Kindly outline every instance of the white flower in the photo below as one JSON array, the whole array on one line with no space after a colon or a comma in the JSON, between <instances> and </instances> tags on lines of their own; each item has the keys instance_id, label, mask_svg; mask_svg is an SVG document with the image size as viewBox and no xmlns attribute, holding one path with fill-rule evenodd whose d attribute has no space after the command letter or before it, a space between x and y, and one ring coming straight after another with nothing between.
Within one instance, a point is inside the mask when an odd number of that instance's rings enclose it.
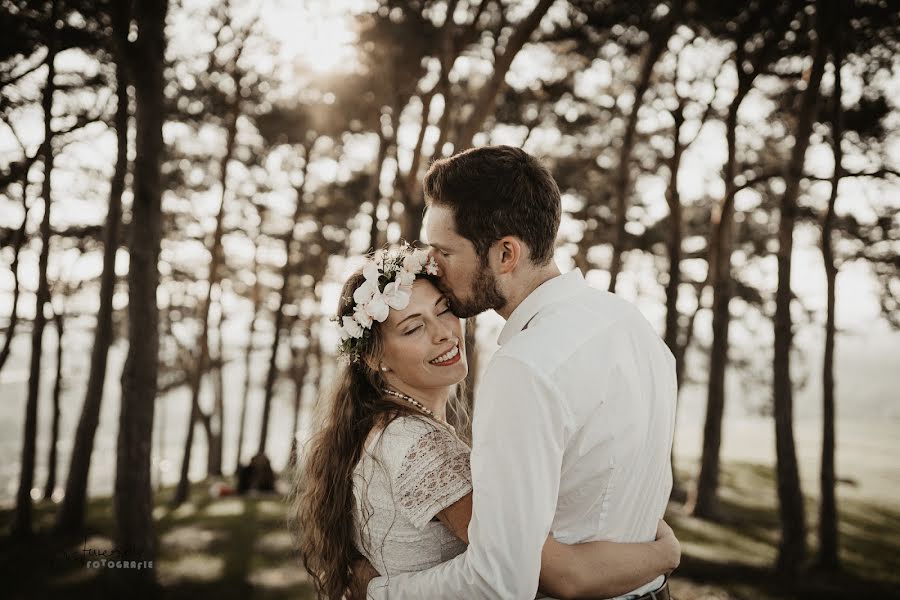
<instances>
[{"instance_id":1,"label":"white flower","mask_svg":"<svg viewBox=\"0 0 900 600\"><path fill-rule=\"evenodd\" d=\"M398 281L402 287L411 287L415 280L415 273L410 271L403 267L398 273L396 277L396 281Z\"/></svg>"},{"instance_id":2,"label":"white flower","mask_svg":"<svg viewBox=\"0 0 900 600\"><path fill-rule=\"evenodd\" d=\"M348 316L343 316L342 319L343 330L347 336L359 339L363 334L363 327L356 321L354 317Z\"/></svg>"},{"instance_id":3,"label":"white flower","mask_svg":"<svg viewBox=\"0 0 900 600\"><path fill-rule=\"evenodd\" d=\"M439 269L433 257L428 259L428 260L424 267L426 273L433 276L439 276Z\"/></svg>"},{"instance_id":4,"label":"white flower","mask_svg":"<svg viewBox=\"0 0 900 600\"><path fill-rule=\"evenodd\" d=\"M375 320L379 322L383 322L387 319L389 312L389 307L381 293L376 292L372 299L364 307L365 312Z\"/></svg>"},{"instance_id":5,"label":"white flower","mask_svg":"<svg viewBox=\"0 0 900 600\"><path fill-rule=\"evenodd\" d=\"M399 280L395 280L387 285L382 295L382 297L387 306L396 310L403 310L409 305L411 288L407 286L403 286Z\"/></svg>"},{"instance_id":6,"label":"white flower","mask_svg":"<svg viewBox=\"0 0 900 600\"><path fill-rule=\"evenodd\" d=\"M369 302L374 295L378 292L378 287L377 278L374 280L367 278L364 283L357 288L354 292L353 297L354 302L359 306Z\"/></svg>"},{"instance_id":7,"label":"white flower","mask_svg":"<svg viewBox=\"0 0 900 600\"><path fill-rule=\"evenodd\" d=\"M356 322L364 328L371 328L372 324L372 317L366 312L365 308L365 304L357 304L353 317Z\"/></svg>"},{"instance_id":8,"label":"white flower","mask_svg":"<svg viewBox=\"0 0 900 600\"><path fill-rule=\"evenodd\" d=\"M423 267L428 259L428 255L426 251L419 249L415 249L412 253L408 254L403 261L403 269L414 274L421 272Z\"/></svg>"},{"instance_id":9,"label":"white flower","mask_svg":"<svg viewBox=\"0 0 900 600\"><path fill-rule=\"evenodd\" d=\"M363 267L363 274L365 279L367 283L372 281L377 287L378 280L381 274L381 267L377 261L370 261Z\"/></svg>"}]
</instances>

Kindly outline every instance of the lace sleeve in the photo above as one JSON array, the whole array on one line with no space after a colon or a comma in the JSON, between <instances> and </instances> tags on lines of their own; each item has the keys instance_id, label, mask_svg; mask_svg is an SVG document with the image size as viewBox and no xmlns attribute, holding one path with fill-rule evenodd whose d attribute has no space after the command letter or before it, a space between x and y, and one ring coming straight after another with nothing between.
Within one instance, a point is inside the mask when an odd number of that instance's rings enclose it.
<instances>
[{"instance_id":1,"label":"lace sleeve","mask_svg":"<svg viewBox=\"0 0 900 600\"><path fill-rule=\"evenodd\" d=\"M421 529L440 511L456 502L472 490L468 447L447 430L431 425L419 425L420 430L412 439L403 456L396 478L396 502L401 514L408 518L415 527Z\"/></svg>"}]
</instances>

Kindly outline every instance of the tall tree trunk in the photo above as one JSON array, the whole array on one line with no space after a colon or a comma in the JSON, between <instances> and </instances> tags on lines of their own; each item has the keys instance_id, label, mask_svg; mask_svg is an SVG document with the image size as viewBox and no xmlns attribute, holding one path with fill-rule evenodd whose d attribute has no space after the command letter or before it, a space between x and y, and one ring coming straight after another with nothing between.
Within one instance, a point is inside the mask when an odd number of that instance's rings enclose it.
<instances>
[{"instance_id":1,"label":"tall tree trunk","mask_svg":"<svg viewBox=\"0 0 900 600\"><path fill-rule=\"evenodd\" d=\"M530 14L519 22L513 32L509 37L502 54L498 56L493 67L493 72L490 78L478 92L473 109L468 119L461 129L458 138L458 152L471 147L473 138L480 130L488 116L493 113L499 93L504 89L506 76L515 57L527 42L555 0L539 0Z\"/></svg>"},{"instance_id":2,"label":"tall tree trunk","mask_svg":"<svg viewBox=\"0 0 900 600\"><path fill-rule=\"evenodd\" d=\"M717 494L720 466L721 436L725 397L725 374L728 361L728 337L730 321L729 305L732 296L731 261L733 241L733 219L737 158L736 137L737 117L740 106L750 88L750 81L739 89L729 108L726 120L726 135L728 154L724 170L725 196L717 214L714 214L709 250L709 277L713 290L712 324L713 336L710 354L709 376L700 471L693 501L693 514L698 517L713 518L718 514Z\"/></svg>"},{"instance_id":3,"label":"tall tree trunk","mask_svg":"<svg viewBox=\"0 0 900 600\"><path fill-rule=\"evenodd\" d=\"M780 205L778 265L778 283L774 324L774 352L773 371L774 405L777 469L777 485L781 526L781 535L775 569L783 575L794 575L799 570L806 553L806 535L805 514L793 433L793 404L790 365L792 338L792 325L790 311L791 295L790 281L792 265L793 233L805 156L818 104L819 89L827 54L822 35L829 33L825 26L828 0L818 0L816 4L818 39L814 44L814 58L805 90L801 96L793 147L785 176L785 188Z\"/></svg>"},{"instance_id":4,"label":"tall tree trunk","mask_svg":"<svg viewBox=\"0 0 900 600\"><path fill-rule=\"evenodd\" d=\"M310 326L308 332L310 339L309 345L304 350L292 344L292 377L294 385L294 395L291 443L287 465L290 469L295 465L297 457L298 434L302 407L302 395L305 380L311 358L318 353L318 333L313 331L314 327Z\"/></svg>"},{"instance_id":5,"label":"tall tree trunk","mask_svg":"<svg viewBox=\"0 0 900 600\"><path fill-rule=\"evenodd\" d=\"M52 414L50 443L48 453L48 470L43 495L44 500L50 500L56 487L57 473L59 426L60 412L60 398L62 387L63 361L63 351L64 317L63 313L55 313L53 318L57 333L57 354L55 379L52 397Z\"/></svg>"},{"instance_id":6,"label":"tall tree trunk","mask_svg":"<svg viewBox=\"0 0 900 600\"><path fill-rule=\"evenodd\" d=\"M676 361L677 389L681 390L681 375L683 371L679 364L684 361L680 351L678 299L681 278L682 236L683 238L682 208L678 185L680 163L684 148L680 141L681 128L684 121L682 102L679 102L678 109L672 112L675 123L673 138L673 152L668 162L670 179L667 194L667 202L669 207L670 235L667 245L669 260L669 276L666 288L666 310L664 339ZM672 495L682 501L686 493L681 485L676 471L673 451L671 470L673 483L672 488Z\"/></svg>"},{"instance_id":7,"label":"tall tree trunk","mask_svg":"<svg viewBox=\"0 0 900 600\"><path fill-rule=\"evenodd\" d=\"M217 324L215 356L217 365L212 374L213 381L214 401L213 411L210 416L211 428L211 435L209 441L207 463L207 473L212 476L219 476L223 475L222 466L222 461L224 422L224 384L223 375L224 361L222 327L224 313L220 304L220 315Z\"/></svg>"},{"instance_id":8,"label":"tall tree trunk","mask_svg":"<svg viewBox=\"0 0 900 600\"><path fill-rule=\"evenodd\" d=\"M160 391L161 401L159 405L159 410L154 427L158 433L156 436L156 452L157 466L155 492L158 493L162 489L163 481L163 461L166 460L166 445L165 434L168 425L167 412L167 403L163 397L166 393ZM162 330L168 332L167 335L171 335L171 321L169 317L165 315L164 319L170 323ZM163 313L166 314L170 311L168 309Z\"/></svg>"},{"instance_id":9,"label":"tall tree trunk","mask_svg":"<svg viewBox=\"0 0 900 600\"><path fill-rule=\"evenodd\" d=\"M222 241L227 193L227 182L228 166L234 151L237 130L238 108L236 98L229 108L226 117L226 142L225 151L220 161L219 170L221 193L220 206L217 214L216 225L210 250L211 256L207 291L200 313L200 330L197 342L197 350L191 372L191 408L184 446L179 480L172 501L173 506L178 506L187 499L189 491L189 476L195 426L200 421L207 436L207 451L212 453L212 447L215 443L209 416L204 414L200 406L200 395L209 357L209 314L214 289L219 283L219 271L222 260ZM208 454L208 467L210 466Z\"/></svg>"},{"instance_id":10,"label":"tall tree trunk","mask_svg":"<svg viewBox=\"0 0 900 600\"><path fill-rule=\"evenodd\" d=\"M44 212L40 228L42 245L39 260L39 277L32 334L32 344L19 482L12 531L14 537L29 537L32 532L32 502L31 493L34 481L39 389L41 366L43 334L46 324L45 305L49 300L49 289L47 277L50 238L51 184L54 157L53 150L52 112L55 87L55 60L57 52L58 38L56 23L59 10L59 0L52 0L48 23L47 54L46 61L48 72L42 98L42 105L44 120L44 138L41 150L44 166L42 193Z\"/></svg>"},{"instance_id":11,"label":"tall tree trunk","mask_svg":"<svg viewBox=\"0 0 900 600\"><path fill-rule=\"evenodd\" d=\"M263 409L260 434L257 454L265 454L267 443L268 432L271 409L271 405L275 382L278 374L277 358L278 350L280 345L281 331L284 325L284 307L287 303L288 289L290 277L289 269L285 267L282 271L283 281L278 308L274 316L274 333L271 346L267 375L265 380ZM285 261L290 264L290 251Z\"/></svg>"},{"instance_id":12,"label":"tall tree trunk","mask_svg":"<svg viewBox=\"0 0 900 600\"><path fill-rule=\"evenodd\" d=\"M682 251L682 208L677 192L670 191L670 216L671 226L670 237L667 244L667 249L669 260L669 277L666 287L666 316L664 341L678 362L682 359L679 354L679 315L677 306L679 295L678 289L681 282L681 271L680 267ZM678 382L679 388L681 384L680 378ZM682 372L678 369L679 377Z\"/></svg>"},{"instance_id":13,"label":"tall tree trunk","mask_svg":"<svg viewBox=\"0 0 900 600\"><path fill-rule=\"evenodd\" d=\"M244 374L244 382L241 403L238 439L236 449L235 474L242 464L242 453L244 442L247 404L251 385L251 371L256 325L261 305L261 297L259 279L259 242L257 238L254 250L253 268L254 280L251 294L253 307L251 321L249 327L247 347L245 351Z\"/></svg>"},{"instance_id":14,"label":"tall tree trunk","mask_svg":"<svg viewBox=\"0 0 900 600\"><path fill-rule=\"evenodd\" d=\"M730 313L729 309L733 291L731 269L734 229L734 199L738 188L734 180L738 172L736 134L739 110L759 73L778 56L778 46L799 6L796 2L782 3L769 0L749 9L733 40L736 48L733 60L738 79L738 86L727 113L725 124L728 153L723 175L725 194L721 204L713 214L710 234L707 284L711 285L713 292L712 320L713 338L711 347L706 411L700 473L692 502L692 512L696 517L715 518L717 511L717 493L720 465L721 433L725 399L725 376L728 360ZM763 39L763 46L748 54L747 40L755 35L759 16L774 12L781 13Z\"/></svg>"},{"instance_id":15,"label":"tall tree trunk","mask_svg":"<svg viewBox=\"0 0 900 600\"><path fill-rule=\"evenodd\" d=\"M152 513L153 501L150 471L152 432L157 384L159 344L159 314L156 298L159 279L158 262L161 234L161 162L164 151L162 131L165 113L163 72L165 56L165 24L168 0L146 0L134 5L138 31L138 37L129 58L130 74L140 73L140 77L133 77L136 102L136 157L134 163L134 194L129 244L129 297L128 312L129 348L121 379L122 391L117 448L115 489L113 501L116 525L115 540L117 547L142 560L154 560L156 547ZM155 569L123 569L116 573L121 579L122 588L134 595L148 593L155 582Z\"/></svg>"},{"instance_id":16,"label":"tall tree trunk","mask_svg":"<svg viewBox=\"0 0 900 600\"><path fill-rule=\"evenodd\" d=\"M294 233L295 227L291 227L284 237L284 244L286 255L284 264L282 268L282 285L279 295L279 305L274 317L274 333L271 348L267 376L265 381L263 410L259 442L257 454L265 454L266 450L272 399L275 382L278 374L277 355L280 343L281 331L284 325L284 308L291 300L290 284L292 272L292 258L295 244ZM304 206L304 196L311 151L314 146L313 142L309 147L304 150L304 165L302 171L302 180L297 189L297 201L293 218L293 224L298 223L302 217Z\"/></svg>"},{"instance_id":17,"label":"tall tree trunk","mask_svg":"<svg viewBox=\"0 0 900 600\"><path fill-rule=\"evenodd\" d=\"M27 201L27 169L22 181L22 194L23 216L20 226L15 234L12 242L13 258L10 268L13 279L12 305L7 329L3 346L0 350L0 373L11 352L11 345L14 338L18 322L18 305L20 297L20 289L18 271L20 253L27 236L27 224L29 209Z\"/></svg>"},{"instance_id":18,"label":"tall tree trunk","mask_svg":"<svg viewBox=\"0 0 900 600\"><path fill-rule=\"evenodd\" d=\"M823 220L821 248L826 276L827 292L827 308L825 328L825 342L823 362L823 434L820 477L819 538L817 562L820 568L832 572L840 568L837 520L837 504L835 490L835 393L834 360L836 325L836 278L838 272L832 242L835 217L835 209L842 172L842 150L841 145L843 129L841 65L843 61L842 41L841 37L842 2L837 2L835 8L832 48L835 77L832 104L832 144L834 167L830 196L826 213Z\"/></svg>"},{"instance_id":19,"label":"tall tree trunk","mask_svg":"<svg viewBox=\"0 0 900 600\"><path fill-rule=\"evenodd\" d=\"M122 219L122 198L128 166L127 157L129 104L126 56L127 37L130 25L130 2L115 3L115 34L117 104L115 123L117 142L117 159L110 185L109 206L103 233L104 246L103 267L94 342L91 351L91 361L84 401L75 434L63 500L56 521L56 529L67 534L83 530L89 471L107 371L108 350L113 341L113 298L116 281L115 265Z\"/></svg>"},{"instance_id":20,"label":"tall tree trunk","mask_svg":"<svg viewBox=\"0 0 900 600\"><path fill-rule=\"evenodd\" d=\"M631 156L634 148L637 123L644 96L649 86L654 67L666 49L668 40L675 23L674 19L669 19L662 31L652 33L642 61L638 79L635 85L633 106L626 123L619 163L614 182L616 225L610 269L610 278L608 291L615 292L618 276L621 270L626 234L628 196L630 189Z\"/></svg>"}]
</instances>

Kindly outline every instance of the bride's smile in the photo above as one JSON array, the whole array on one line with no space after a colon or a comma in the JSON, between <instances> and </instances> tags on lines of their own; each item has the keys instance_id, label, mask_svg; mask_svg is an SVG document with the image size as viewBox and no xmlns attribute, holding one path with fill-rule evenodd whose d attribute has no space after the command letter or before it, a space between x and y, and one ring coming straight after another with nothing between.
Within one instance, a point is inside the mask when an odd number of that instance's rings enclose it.
<instances>
[{"instance_id":1,"label":"bride's smile","mask_svg":"<svg viewBox=\"0 0 900 600\"><path fill-rule=\"evenodd\" d=\"M387 384L392 387L424 402L441 399L445 400L450 387L465 379L468 371L461 321L451 311L446 297L428 279L417 279L414 283L408 306L401 310L391 310L382 330L383 350L380 366Z\"/></svg>"}]
</instances>

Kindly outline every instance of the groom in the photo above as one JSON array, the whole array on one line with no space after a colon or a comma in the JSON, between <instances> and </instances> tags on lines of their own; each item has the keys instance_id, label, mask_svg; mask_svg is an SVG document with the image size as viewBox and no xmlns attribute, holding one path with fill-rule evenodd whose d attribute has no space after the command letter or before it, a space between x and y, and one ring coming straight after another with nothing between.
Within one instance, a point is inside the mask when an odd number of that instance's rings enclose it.
<instances>
[{"instance_id":1,"label":"groom","mask_svg":"<svg viewBox=\"0 0 900 600\"><path fill-rule=\"evenodd\" d=\"M492 308L507 321L498 339L500 346L483 374L475 406L472 453L473 507L467 552L426 571L370 580L368 597L397 599L452 598L530 599L537 593L542 548L548 534L564 543L603 540L633 542L653 540L671 490L670 454L674 429L676 386L674 358L651 326L634 306L610 293L589 287L578 269L562 275L552 256L561 215L559 190L551 175L536 159L518 148L499 146L473 149L434 163L425 176L426 234L454 313L468 318ZM625 597L669 598L663 576Z\"/></svg>"}]
</instances>

